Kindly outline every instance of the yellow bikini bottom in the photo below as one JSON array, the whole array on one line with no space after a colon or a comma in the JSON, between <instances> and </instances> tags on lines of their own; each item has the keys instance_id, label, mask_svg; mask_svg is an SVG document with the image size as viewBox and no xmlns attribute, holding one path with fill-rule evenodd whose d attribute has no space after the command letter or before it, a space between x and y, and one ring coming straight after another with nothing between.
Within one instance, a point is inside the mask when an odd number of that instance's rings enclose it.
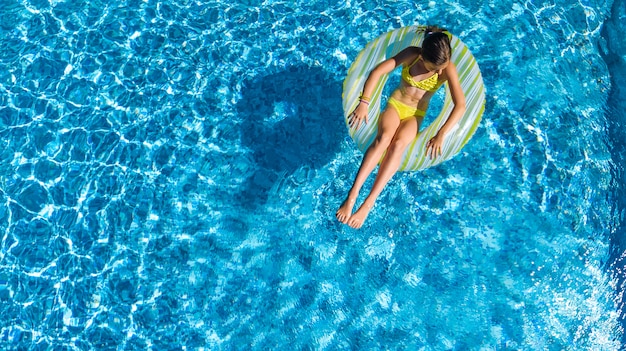
<instances>
[{"instance_id":1,"label":"yellow bikini bottom","mask_svg":"<svg viewBox=\"0 0 626 351\"><path fill-rule=\"evenodd\" d=\"M411 117L415 117L422 118L426 115L426 111L422 110L416 108L403 103L391 97L387 101L388 106L390 106L396 110L401 120Z\"/></svg>"}]
</instances>

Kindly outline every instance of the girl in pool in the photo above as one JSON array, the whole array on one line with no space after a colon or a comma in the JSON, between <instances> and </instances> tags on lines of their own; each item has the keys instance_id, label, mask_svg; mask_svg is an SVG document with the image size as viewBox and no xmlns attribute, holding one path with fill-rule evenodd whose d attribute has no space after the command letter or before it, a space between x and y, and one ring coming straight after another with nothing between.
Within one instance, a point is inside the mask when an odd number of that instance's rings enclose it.
<instances>
[{"instance_id":1,"label":"girl in pool","mask_svg":"<svg viewBox=\"0 0 626 351\"><path fill-rule=\"evenodd\" d=\"M382 190L399 168L404 151L417 135L432 96L444 83L448 81L454 107L446 121L438 132L427 144L427 155L432 158L440 156L443 143L446 135L462 116L465 111L465 97L460 85L455 65L450 62L451 54L450 38L447 33L437 27L428 27L421 47L408 47L393 57L381 63L372 70L365 82L359 104L349 118L350 127L358 128L363 123L367 123L370 98L380 78L402 65L402 78L399 86L388 99L386 108L379 117L377 136L367 150L349 193L336 214L337 220L354 228L361 227ZM357 211L352 213L353 208L362 186L380 160L380 166L373 185L368 195Z\"/></svg>"}]
</instances>

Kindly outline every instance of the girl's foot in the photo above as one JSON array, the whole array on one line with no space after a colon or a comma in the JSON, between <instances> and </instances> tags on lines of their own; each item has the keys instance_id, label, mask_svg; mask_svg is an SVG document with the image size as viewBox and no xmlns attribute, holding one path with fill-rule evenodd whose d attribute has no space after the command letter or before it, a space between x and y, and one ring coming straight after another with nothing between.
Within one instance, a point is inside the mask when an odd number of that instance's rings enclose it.
<instances>
[{"instance_id":1,"label":"girl's foot","mask_svg":"<svg viewBox=\"0 0 626 351\"><path fill-rule=\"evenodd\" d=\"M342 204L340 208L337 210L336 215L337 219L342 223L346 224L351 216L353 208L355 204L356 199L348 197Z\"/></svg>"},{"instance_id":2,"label":"girl's foot","mask_svg":"<svg viewBox=\"0 0 626 351\"><path fill-rule=\"evenodd\" d=\"M361 228L361 227L366 219L371 209L370 205L363 204L349 219L347 223L350 227L357 229Z\"/></svg>"}]
</instances>

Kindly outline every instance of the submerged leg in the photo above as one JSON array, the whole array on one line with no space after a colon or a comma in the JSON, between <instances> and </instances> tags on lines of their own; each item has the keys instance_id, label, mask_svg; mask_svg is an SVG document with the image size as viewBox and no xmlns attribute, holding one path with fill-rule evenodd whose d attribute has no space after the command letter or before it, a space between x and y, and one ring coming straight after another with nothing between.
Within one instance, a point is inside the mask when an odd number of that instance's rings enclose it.
<instances>
[{"instance_id":1,"label":"submerged leg","mask_svg":"<svg viewBox=\"0 0 626 351\"><path fill-rule=\"evenodd\" d=\"M400 120L397 112L392 108L387 108L380 116L377 135L374 141L368 148L365 154L358 172L351 188L346 198L336 213L337 219L344 224L348 222L357 198L361 188L368 177L377 165L385 151L389 146L400 124Z\"/></svg>"},{"instance_id":2,"label":"submerged leg","mask_svg":"<svg viewBox=\"0 0 626 351\"><path fill-rule=\"evenodd\" d=\"M416 117L403 120L381 164L377 175L369 194L360 207L348 220L348 225L357 229L362 226L376 200L386 185L397 171L400 165L405 150L415 137L419 129L419 125Z\"/></svg>"}]
</instances>

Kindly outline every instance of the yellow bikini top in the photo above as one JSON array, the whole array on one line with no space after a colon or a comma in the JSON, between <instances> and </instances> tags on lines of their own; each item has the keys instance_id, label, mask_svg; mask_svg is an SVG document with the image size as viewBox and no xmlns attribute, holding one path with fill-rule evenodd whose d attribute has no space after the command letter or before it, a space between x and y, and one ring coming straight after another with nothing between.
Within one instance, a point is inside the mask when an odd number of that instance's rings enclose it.
<instances>
[{"instance_id":1,"label":"yellow bikini top","mask_svg":"<svg viewBox=\"0 0 626 351\"><path fill-rule=\"evenodd\" d=\"M420 81L415 81L409 72L411 67L421 59L420 55L412 64L404 67L402 71L402 79L410 85L419 89L431 92L436 91L438 87L438 73L436 72L430 77Z\"/></svg>"}]
</instances>

